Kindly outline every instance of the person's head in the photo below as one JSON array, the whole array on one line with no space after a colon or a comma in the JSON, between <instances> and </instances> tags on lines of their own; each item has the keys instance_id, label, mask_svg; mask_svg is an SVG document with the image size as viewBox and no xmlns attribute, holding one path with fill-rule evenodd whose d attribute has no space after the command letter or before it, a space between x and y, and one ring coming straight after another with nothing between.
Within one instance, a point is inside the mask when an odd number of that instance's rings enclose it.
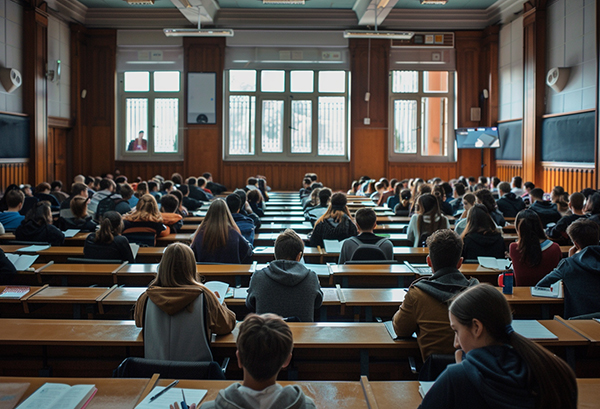
<instances>
[{"instance_id":1,"label":"person's head","mask_svg":"<svg viewBox=\"0 0 600 409\"><path fill-rule=\"evenodd\" d=\"M210 204L205 217L193 237L192 241L194 241L199 233L202 233L202 250L212 253L217 249L225 246L229 237L229 231L232 229L240 233L240 231L233 218L225 200L217 198Z\"/></svg>"},{"instance_id":2,"label":"person's head","mask_svg":"<svg viewBox=\"0 0 600 409\"><path fill-rule=\"evenodd\" d=\"M75 182L73 183L85 183L85 176L84 176L80 174L76 176L75 176L73 181Z\"/></svg>"},{"instance_id":3,"label":"person's head","mask_svg":"<svg viewBox=\"0 0 600 409\"><path fill-rule=\"evenodd\" d=\"M535 187L535 184L532 182L528 181L524 183L524 187L526 191L526 192L530 193Z\"/></svg>"},{"instance_id":4,"label":"person's head","mask_svg":"<svg viewBox=\"0 0 600 409\"><path fill-rule=\"evenodd\" d=\"M204 188L206 186L207 182L207 180L203 177L199 177L197 180L197 187L200 188Z\"/></svg>"},{"instance_id":5,"label":"person's head","mask_svg":"<svg viewBox=\"0 0 600 409\"><path fill-rule=\"evenodd\" d=\"M383 189L388 189L390 183L388 179L384 177L383 177L378 181L383 184Z\"/></svg>"},{"instance_id":6,"label":"person's head","mask_svg":"<svg viewBox=\"0 0 600 409\"><path fill-rule=\"evenodd\" d=\"M338 192L332 195L331 200L327 209L325 213L315 222L315 226L320 223L329 218L333 218L337 223L340 223L345 215L352 220L350 213L347 206L347 198L345 194L340 192Z\"/></svg>"},{"instance_id":7,"label":"person's head","mask_svg":"<svg viewBox=\"0 0 600 409\"><path fill-rule=\"evenodd\" d=\"M249 177L247 180L247 186L256 186L258 182L258 180L254 177Z\"/></svg>"},{"instance_id":8,"label":"person's head","mask_svg":"<svg viewBox=\"0 0 600 409\"><path fill-rule=\"evenodd\" d=\"M277 237L274 247L275 260L283 260L300 261L304 250L304 244L301 238L291 229L287 229Z\"/></svg>"},{"instance_id":9,"label":"person's head","mask_svg":"<svg viewBox=\"0 0 600 409\"><path fill-rule=\"evenodd\" d=\"M319 203L319 194L321 190L321 188L315 188L311 190L310 199L310 206L317 206Z\"/></svg>"},{"instance_id":10,"label":"person's head","mask_svg":"<svg viewBox=\"0 0 600 409\"><path fill-rule=\"evenodd\" d=\"M176 213L179 208L179 200L175 195L171 194L168 194L161 197L161 207L160 211L163 213Z\"/></svg>"},{"instance_id":11,"label":"person's head","mask_svg":"<svg viewBox=\"0 0 600 409\"><path fill-rule=\"evenodd\" d=\"M35 206L29 210L25 218L24 222L33 221L39 226L52 224L52 220L51 207L49 201L40 201L35 204Z\"/></svg>"},{"instance_id":12,"label":"person's head","mask_svg":"<svg viewBox=\"0 0 600 409\"><path fill-rule=\"evenodd\" d=\"M144 138L144 131L142 130L140 130L138 134L138 139L141 140Z\"/></svg>"},{"instance_id":13,"label":"person's head","mask_svg":"<svg viewBox=\"0 0 600 409\"><path fill-rule=\"evenodd\" d=\"M600 193L596 192L589 196L586 201L584 209L586 213L590 213L592 215L599 214L600 212Z\"/></svg>"},{"instance_id":14,"label":"person's head","mask_svg":"<svg viewBox=\"0 0 600 409\"><path fill-rule=\"evenodd\" d=\"M183 197L187 197L189 194L189 185L185 184L181 184L179 187L179 191L182 193Z\"/></svg>"},{"instance_id":15,"label":"person's head","mask_svg":"<svg viewBox=\"0 0 600 409\"><path fill-rule=\"evenodd\" d=\"M240 326L236 342L238 363L244 370L244 376L248 375L256 381L263 381L275 380L280 370L290 363L293 346L293 338L291 330L281 317L273 314L266 314L260 315L248 314Z\"/></svg>"},{"instance_id":16,"label":"person's head","mask_svg":"<svg viewBox=\"0 0 600 409\"><path fill-rule=\"evenodd\" d=\"M106 190L110 192L114 192L116 190L116 186L115 182L111 179L107 178L105 178L101 180L100 185L100 190Z\"/></svg>"},{"instance_id":17,"label":"person's head","mask_svg":"<svg viewBox=\"0 0 600 409\"><path fill-rule=\"evenodd\" d=\"M203 177L208 181L206 182L211 182L213 181L212 174L210 172L207 172L203 173L202 177Z\"/></svg>"},{"instance_id":18,"label":"person's head","mask_svg":"<svg viewBox=\"0 0 600 409\"><path fill-rule=\"evenodd\" d=\"M149 193L149 187L147 182L143 181L137 184L136 191L136 197L138 197L138 198L144 195Z\"/></svg>"},{"instance_id":19,"label":"person's head","mask_svg":"<svg viewBox=\"0 0 600 409\"><path fill-rule=\"evenodd\" d=\"M385 185L381 182L376 182L374 187L375 187L374 191L376 191L380 193L384 191L385 189Z\"/></svg>"},{"instance_id":20,"label":"person's head","mask_svg":"<svg viewBox=\"0 0 600 409\"><path fill-rule=\"evenodd\" d=\"M183 179L182 175L176 172L177 173L173 173L171 177L172 182L176 185L180 185L183 183Z\"/></svg>"},{"instance_id":21,"label":"person's head","mask_svg":"<svg viewBox=\"0 0 600 409\"><path fill-rule=\"evenodd\" d=\"M86 198L88 197L88 186L83 183L82 183L77 182L72 184L71 189L71 195L74 196L80 196Z\"/></svg>"},{"instance_id":22,"label":"person's head","mask_svg":"<svg viewBox=\"0 0 600 409\"><path fill-rule=\"evenodd\" d=\"M520 189L522 186L522 179L520 176L516 176L512 178L512 187Z\"/></svg>"},{"instance_id":23,"label":"person's head","mask_svg":"<svg viewBox=\"0 0 600 409\"><path fill-rule=\"evenodd\" d=\"M480 189L475 192L475 194L478 203L482 204L487 208L489 213L490 213L494 212L497 206L492 194L488 189Z\"/></svg>"},{"instance_id":24,"label":"person's head","mask_svg":"<svg viewBox=\"0 0 600 409\"><path fill-rule=\"evenodd\" d=\"M440 214L439 204L437 199L433 194L427 193L419 196L417 200L416 207L416 212L420 215L430 215L434 217Z\"/></svg>"},{"instance_id":25,"label":"person's head","mask_svg":"<svg viewBox=\"0 0 600 409\"><path fill-rule=\"evenodd\" d=\"M242 203L239 195L232 193L226 197L226 202L230 212L233 214L238 213L240 210Z\"/></svg>"},{"instance_id":26,"label":"person's head","mask_svg":"<svg viewBox=\"0 0 600 409\"><path fill-rule=\"evenodd\" d=\"M453 193L453 190L451 185L447 182L444 182L440 184L440 185L444 192L444 196L447 198L451 198Z\"/></svg>"},{"instance_id":27,"label":"person's head","mask_svg":"<svg viewBox=\"0 0 600 409\"><path fill-rule=\"evenodd\" d=\"M544 193L543 189L539 188L534 188L530 190L529 193L531 200L532 203L536 201L543 201L543 197Z\"/></svg>"},{"instance_id":28,"label":"person's head","mask_svg":"<svg viewBox=\"0 0 600 409\"><path fill-rule=\"evenodd\" d=\"M356 180L352 182L351 189L352 193L356 193L358 190L360 186L360 183Z\"/></svg>"},{"instance_id":29,"label":"person's head","mask_svg":"<svg viewBox=\"0 0 600 409\"><path fill-rule=\"evenodd\" d=\"M468 235L472 233L492 234L496 232L496 226L487 209L483 204L476 204L468 211L467 218L467 225L461 236L464 239Z\"/></svg>"},{"instance_id":30,"label":"person's head","mask_svg":"<svg viewBox=\"0 0 600 409\"><path fill-rule=\"evenodd\" d=\"M518 237L517 249L519 250L521 262L534 266L538 265L541 261L542 257L542 252L540 242L546 239L546 238L540 217L536 212L530 209L524 209L517 214L515 220L515 226Z\"/></svg>"},{"instance_id":31,"label":"person's head","mask_svg":"<svg viewBox=\"0 0 600 409\"><path fill-rule=\"evenodd\" d=\"M465 212L467 211L474 206L477 200L476 196L472 193L468 193L463 196L462 200L463 206Z\"/></svg>"},{"instance_id":32,"label":"person's head","mask_svg":"<svg viewBox=\"0 0 600 409\"><path fill-rule=\"evenodd\" d=\"M503 195L511 192L511 187L509 183L507 182L502 182L498 184L498 189L501 195Z\"/></svg>"},{"instance_id":33,"label":"person's head","mask_svg":"<svg viewBox=\"0 0 600 409\"><path fill-rule=\"evenodd\" d=\"M361 232L372 232L376 225L377 218L376 214L374 210L370 208L361 208L356 212L355 217L356 223L358 227Z\"/></svg>"},{"instance_id":34,"label":"person's head","mask_svg":"<svg viewBox=\"0 0 600 409\"><path fill-rule=\"evenodd\" d=\"M173 190L170 194L176 197L178 201L178 209L182 209L181 208L183 205L183 200L184 196L182 192L179 190Z\"/></svg>"},{"instance_id":35,"label":"person's head","mask_svg":"<svg viewBox=\"0 0 600 409\"><path fill-rule=\"evenodd\" d=\"M316 182L318 179L318 177L316 173L311 173L309 177L310 177L313 182Z\"/></svg>"},{"instance_id":36,"label":"person's head","mask_svg":"<svg viewBox=\"0 0 600 409\"><path fill-rule=\"evenodd\" d=\"M89 200L90 199L79 196L76 196L71 199L70 203L70 207L71 211L75 217L75 218L80 219L84 219L88 216L87 212Z\"/></svg>"},{"instance_id":37,"label":"person's head","mask_svg":"<svg viewBox=\"0 0 600 409\"><path fill-rule=\"evenodd\" d=\"M505 296L495 288L488 284L479 284L468 289L455 296L449 307L449 316L450 324L455 333L455 347L467 353L479 348L495 345L509 345L525 363L528 373L528 385L523 385L526 389L534 391L536 408L566 408L575 409L576 405L577 388L575 375L567 364L544 348L515 332L512 326L512 313Z\"/></svg>"},{"instance_id":38,"label":"person's head","mask_svg":"<svg viewBox=\"0 0 600 409\"><path fill-rule=\"evenodd\" d=\"M455 198L460 198L465 195L466 189L466 188L464 184L460 183L456 183L453 187L454 195Z\"/></svg>"},{"instance_id":39,"label":"person's head","mask_svg":"<svg viewBox=\"0 0 600 409\"><path fill-rule=\"evenodd\" d=\"M123 184L119 184L119 192L123 199L127 201L128 200L132 197L134 193L133 189L130 185L126 183L121 183Z\"/></svg>"},{"instance_id":40,"label":"person's head","mask_svg":"<svg viewBox=\"0 0 600 409\"><path fill-rule=\"evenodd\" d=\"M247 201L252 204L257 204L262 202L263 200L260 190L254 189L255 190L250 190L247 194Z\"/></svg>"},{"instance_id":41,"label":"person's head","mask_svg":"<svg viewBox=\"0 0 600 409\"><path fill-rule=\"evenodd\" d=\"M432 268L434 272L444 268L459 268L462 263L462 257L463 241L453 230L447 229L441 229L434 232L428 237L426 242L429 249L429 254L427 258L427 262Z\"/></svg>"},{"instance_id":42,"label":"person's head","mask_svg":"<svg viewBox=\"0 0 600 409\"><path fill-rule=\"evenodd\" d=\"M553 203L557 203L559 201L564 200L565 195L565 191L563 187L561 186L556 186L552 189L551 194L551 200Z\"/></svg>"},{"instance_id":43,"label":"person's head","mask_svg":"<svg viewBox=\"0 0 600 409\"><path fill-rule=\"evenodd\" d=\"M412 194L410 190L405 188L401 190L400 195L400 203L401 203L403 207L407 208L409 206L412 195Z\"/></svg>"},{"instance_id":44,"label":"person's head","mask_svg":"<svg viewBox=\"0 0 600 409\"><path fill-rule=\"evenodd\" d=\"M474 186L477 182L476 178L472 176L471 176L466 180L468 180L468 184L471 186Z\"/></svg>"},{"instance_id":45,"label":"person's head","mask_svg":"<svg viewBox=\"0 0 600 409\"><path fill-rule=\"evenodd\" d=\"M148 191L151 192L157 192L158 190L158 183L155 181L149 181L148 184Z\"/></svg>"},{"instance_id":46,"label":"person's head","mask_svg":"<svg viewBox=\"0 0 600 409\"><path fill-rule=\"evenodd\" d=\"M491 180L491 187L497 188L501 181L498 177L494 176Z\"/></svg>"},{"instance_id":47,"label":"person's head","mask_svg":"<svg viewBox=\"0 0 600 409\"><path fill-rule=\"evenodd\" d=\"M478 180L478 183L483 185L487 187L488 183L488 178L484 176L480 176Z\"/></svg>"},{"instance_id":48,"label":"person's head","mask_svg":"<svg viewBox=\"0 0 600 409\"><path fill-rule=\"evenodd\" d=\"M122 216L118 212L114 211L106 211L102 216L99 229L96 233L95 242L100 244L113 242L115 236L120 235L123 229L123 225Z\"/></svg>"},{"instance_id":49,"label":"person's head","mask_svg":"<svg viewBox=\"0 0 600 409\"><path fill-rule=\"evenodd\" d=\"M190 186L196 186L197 184L197 179L194 177L188 177L186 180L186 184L188 184Z\"/></svg>"},{"instance_id":50,"label":"person's head","mask_svg":"<svg viewBox=\"0 0 600 409\"><path fill-rule=\"evenodd\" d=\"M310 178L306 177L303 180L303 186L305 189L310 187L311 183L312 185L312 180Z\"/></svg>"},{"instance_id":51,"label":"person's head","mask_svg":"<svg viewBox=\"0 0 600 409\"><path fill-rule=\"evenodd\" d=\"M38 194L47 194L51 191L51 187L49 183L45 182L42 182L35 187L35 193Z\"/></svg>"},{"instance_id":52,"label":"person's head","mask_svg":"<svg viewBox=\"0 0 600 409\"><path fill-rule=\"evenodd\" d=\"M24 184L19 187L26 197L30 197L33 196L33 191L32 193L31 185L27 184Z\"/></svg>"},{"instance_id":53,"label":"person's head","mask_svg":"<svg viewBox=\"0 0 600 409\"><path fill-rule=\"evenodd\" d=\"M198 275L196 269L196 262L193 250L187 245L183 243L171 243L165 250L158 266L156 279L150 285L165 287L172 287L191 286L200 284L198 280Z\"/></svg>"},{"instance_id":54,"label":"person's head","mask_svg":"<svg viewBox=\"0 0 600 409\"><path fill-rule=\"evenodd\" d=\"M569 200L568 204L570 208L574 211L579 212L583 211L583 209L585 198L583 194L579 192L575 192L569 196Z\"/></svg>"},{"instance_id":55,"label":"person's head","mask_svg":"<svg viewBox=\"0 0 600 409\"><path fill-rule=\"evenodd\" d=\"M169 180L170 181L165 181L163 184L163 191L170 193L173 189L174 191L174 184L173 182Z\"/></svg>"},{"instance_id":56,"label":"person's head","mask_svg":"<svg viewBox=\"0 0 600 409\"><path fill-rule=\"evenodd\" d=\"M62 181L58 180L56 180L51 183L51 191L61 191L62 189L63 184Z\"/></svg>"},{"instance_id":57,"label":"person's head","mask_svg":"<svg viewBox=\"0 0 600 409\"><path fill-rule=\"evenodd\" d=\"M162 217L160 213L156 199L150 194L144 194L139 200L134 211L126 215L125 219L129 221L142 221L163 222Z\"/></svg>"},{"instance_id":58,"label":"person's head","mask_svg":"<svg viewBox=\"0 0 600 409\"><path fill-rule=\"evenodd\" d=\"M581 218L570 224L567 229L567 233L570 238L577 248L579 250L583 249L589 246L594 246L599 244L600 238L600 227L593 221L583 218Z\"/></svg>"},{"instance_id":59,"label":"person's head","mask_svg":"<svg viewBox=\"0 0 600 409\"><path fill-rule=\"evenodd\" d=\"M318 193L319 203L320 206L327 206L332 196L332 192L331 189L327 188L322 188L324 189L320 189Z\"/></svg>"},{"instance_id":60,"label":"person's head","mask_svg":"<svg viewBox=\"0 0 600 409\"><path fill-rule=\"evenodd\" d=\"M5 193L6 200L7 206L10 211L19 211L22 207L25 199L25 195L21 190L17 189L13 189Z\"/></svg>"}]
</instances>

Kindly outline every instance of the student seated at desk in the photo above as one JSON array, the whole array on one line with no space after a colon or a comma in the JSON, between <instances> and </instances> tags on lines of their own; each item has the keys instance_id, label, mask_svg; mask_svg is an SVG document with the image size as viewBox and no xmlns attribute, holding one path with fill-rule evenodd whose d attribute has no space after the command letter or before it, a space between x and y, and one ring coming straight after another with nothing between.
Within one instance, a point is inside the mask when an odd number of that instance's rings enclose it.
<instances>
[{"instance_id":1,"label":"student seated at desk","mask_svg":"<svg viewBox=\"0 0 600 409\"><path fill-rule=\"evenodd\" d=\"M310 246L315 247L324 245L323 241L324 239L340 241L357 235L357 229L347 206L347 199L345 193L335 193L332 197L328 209L315 223L313 231L310 237Z\"/></svg>"},{"instance_id":2,"label":"student seated at desk","mask_svg":"<svg viewBox=\"0 0 600 409\"><path fill-rule=\"evenodd\" d=\"M150 233L160 237L168 235L170 231L164 224L162 216L158 208L157 200L150 194L146 194L140 198L134 211L123 216L124 224L123 234Z\"/></svg>"},{"instance_id":3,"label":"student seated at desk","mask_svg":"<svg viewBox=\"0 0 600 409\"><path fill-rule=\"evenodd\" d=\"M292 333L288 325L278 316L271 314L258 315L249 314L240 326L236 342L237 346L236 354L239 366L243 369L243 383L236 383L219 392L215 401L207 402L201 405L200 409L262 408L267 409L306 409L317 408L310 398L306 397L298 385L290 385L283 387L276 382L280 370L288 366L292 357L293 341Z\"/></svg>"},{"instance_id":4,"label":"student seated at desk","mask_svg":"<svg viewBox=\"0 0 600 409\"><path fill-rule=\"evenodd\" d=\"M11 284L13 279L17 275L17 271L15 267L11 261L7 258L3 250L0 248L0 285L6 285Z\"/></svg>"},{"instance_id":5,"label":"student seated at desk","mask_svg":"<svg viewBox=\"0 0 600 409\"><path fill-rule=\"evenodd\" d=\"M242 203L240 196L234 193L227 196L225 200L226 200L227 206L240 232L245 239L252 245L254 245L255 229L254 223L252 219L243 215L240 210Z\"/></svg>"},{"instance_id":6,"label":"student seated at desk","mask_svg":"<svg viewBox=\"0 0 600 409\"><path fill-rule=\"evenodd\" d=\"M171 194L167 194L161 197L161 208L160 210L163 222L167 227L169 232L173 234L177 233L183 225L183 218L180 214L176 214L179 208L179 199L175 195Z\"/></svg>"},{"instance_id":7,"label":"student seated at desk","mask_svg":"<svg viewBox=\"0 0 600 409\"><path fill-rule=\"evenodd\" d=\"M600 229L596 223L590 220L580 219L568 226L567 232L574 244L569 253L569 257L562 260L555 269L537 283L537 286L547 287L559 280L563 279L564 291L564 318L568 319L575 316L600 312L600 299L599 295L600 289L600 246L598 245L600 237Z\"/></svg>"},{"instance_id":8,"label":"student seated at desk","mask_svg":"<svg viewBox=\"0 0 600 409\"><path fill-rule=\"evenodd\" d=\"M264 202L262 192L258 189L248 191L247 196L247 200L254 214L255 214L259 217L264 217Z\"/></svg>"},{"instance_id":9,"label":"student seated at desk","mask_svg":"<svg viewBox=\"0 0 600 409\"><path fill-rule=\"evenodd\" d=\"M276 260L269 263L267 267L255 272L251 278L246 301L246 305L250 311L260 313L273 313L286 317L295 317L304 322L314 322L314 310L322 306L323 295L316 273L300 262L304 249L304 244L298 235L291 229L287 229L276 238L274 250Z\"/></svg>"},{"instance_id":10,"label":"student seated at desk","mask_svg":"<svg viewBox=\"0 0 600 409\"><path fill-rule=\"evenodd\" d=\"M318 197L318 205L308 207L304 212L304 216L306 221L310 221L313 227L318 219L324 214L325 214L329 206L329 202L332 196L332 191L328 188L324 188L320 189L318 187L315 191Z\"/></svg>"},{"instance_id":11,"label":"student seated at desk","mask_svg":"<svg viewBox=\"0 0 600 409\"><path fill-rule=\"evenodd\" d=\"M425 396L419 409L438 408L503 409L514 408L575 409L577 405L577 387L575 375L571 369L564 361L542 347L515 332L511 326L512 316L510 308L504 295L490 285L482 284L466 290L456 297L449 307L449 320L455 335L456 359L457 363L449 366L438 378Z\"/></svg>"},{"instance_id":12,"label":"student seated at desk","mask_svg":"<svg viewBox=\"0 0 600 409\"><path fill-rule=\"evenodd\" d=\"M200 283L192 250L184 243L172 243L166 249L158 267L156 279L151 282L148 289L137 300L134 311L136 326L144 328L144 341L145 357L152 359L201 361L206 359L210 353L209 344L212 332L219 335L231 333L236 324L235 314L225 304L221 304L215 294ZM203 328L203 321L206 321L207 328ZM201 331L206 331L205 339ZM204 310L208 316L204 318Z\"/></svg>"},{"instance_id":13,"label":"student seated at desk","mask_svg":"<svg viewBox=\"0 0 600 409\"><path fill-rule=\"evenodd\" d=\"M74 229L86 232L94 232L98 225L87 213L89 198L85 198L81 196L75 196L70 201L70 209L73 217L60 217L58 220L58 226L60 230L65 231L69 229Z\"/></svg>"},{"instance_id":14,"label":"student seated at desk","mask_svg":"<svg viewBox=\"0 0 600 409\"><path fill-rule=\"evenodd\" d=\"M393 260L393 245L391 241L383 237L375 235L373 232L377 224L377 217L375 211L370 208L361 208L355 214L359 235L345 240L343 242L338 261L338 264L344 264L346 261L351 260L354 253L361 245L373 246L382 250L385 255L387 260Z\"/></svg>"},{"instance_id":15,"label":"student seated at desk","mask_svg":"<svg viewBox=\"0 0 600 409\"><path fill-rule=\"evenodd\" d=\"M117 260L127 261L132 264L135 261L128 239L121 235L123 228L122 216L117 211L109 211L104 214L103 219L97 232L89 234L84 243L84 257L92 259Z\"/></svg>"},{"instance_id":16,"label":"student seated at desk","mask_svg":"<svg viewBox=\"0 0 600 409\"><path fill-rule=\"evenodd\" d=\"M566 232L568 226L576 220L587 217L583 210L585 200L585 196L579 192L575 192L569 196L568 207L572 213L568 215L565 215L553 226L546 229L547 236L560 245L570 245L572 244Z\"/></svg>"},{"instance_id":17,"label":"student seated at desk","mask_svg":"<svg viewBox=\"0 0 600 409\"><path fill-rule=\"evenodd\" d=\"M503 259L505 255L505 246L504 239L501 233L497 231L497 227L485 206L480 204L477 204L468 211L466 227L461 236L464 242L462 255L464 260L476 261L479 256L491 257Z\"/></svg>"},{"instance_id":18,"label":"student seated at desk","mask_svg":"<svg viewBox=\"0 0 600 409\"><path fill-rule=\"evenodd\" d=\"M58 246L63 245L65 238L64 233L52 224L52 216L50 204L46 201L40 201L30 210L21 224L15 231L16 240L23 241L43 242Z\"/></svg>"},{"instance_id":19,"label":"student seated at desk","mask_svg":"<svg viewBox=\"0 0 600 409\"><path fill-rule=\"evenodd\" d=\"M427 193L419 196L417 200L415 208L417 213L411 217L407 230L407 239L413 243L413 247L422 247L426 238L434 232L440 229L450 229L450 224L448 220L441 212L438 200L434 195Z\"/></svg>"},{"instance_id":20,"label":"student seated at desk","mask_svg":"<svg viewBox=\"0 0 600 409\"><path fill-rule=\"evenodd\" d=\"M210 206L203 221L193 235L191 247L198 262L208 262L237 264L250 263L253 252L252 247L242 235L231 214L225 201L219 198L213 201Z\"/></svg>"},{"instance_id":21,"label":"student seated at desk","mask_svg":"<svg viewBox=\"0 0 600 409\"><path fill-rule=\"evenodd\" d=\"M21 215L20 211L23 206L25 199L25 194L18 189L13 189L6 192L3 198L7 206L7 210L0 213L0 221L6 230L15 230L21 223L24 220L25 216Z\"/></svg>"},{"instance_id":22,"label":"student seated at desk","mask_svg":"<svg viewBox=\"0 0 600 409\"><path fill-rule=\"evenodd\" d=\"M398 336L408 338L416 331L417 341L424 361L432 354L453 354L453 334L448 322L448 304L450 299L467 288L479 284L475 278L467 279L459 270L463 260L461 256L463 243L460 237L454 231L447 229L435 231L427 240L429 254L427 258L427 264L432 268L433 276L419 279L412 283L399 310L393 317L394 330Z\"/></svg>"}]
</instances>

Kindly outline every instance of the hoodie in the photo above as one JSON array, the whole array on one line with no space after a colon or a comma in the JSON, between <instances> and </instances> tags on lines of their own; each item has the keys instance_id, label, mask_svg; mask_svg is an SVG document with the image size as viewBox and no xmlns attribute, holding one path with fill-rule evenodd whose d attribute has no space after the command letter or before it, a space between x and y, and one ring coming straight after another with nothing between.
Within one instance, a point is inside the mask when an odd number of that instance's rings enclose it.
<instances>
[{"instance_id":1,"label":"hoodie","mask_svg":"<svg viewBox=\"0 0 600 409\"><path fill-rule=\"evenodd\" d=\"M0 221L6 230L13 230L19 227L19 226L25 217L18 212L6 211L0 213Z\"/></svg>"},{"instance_id":2,"label":"hoodie","mask_svg":"<svg viewBox=\"0 0 600 409\"><path fill-rule=\"evenodd\" d=\"M240 383L236 383L220 391L214 401L207 402L200 406L200 409L246 409L263 408L261 404L266 399L271 397L254 391L248 391L249 388L243 387ZM276 384L265 389L274 389L269 391L269 395L276 394L276 396L270 405L264 407L266 409L311 409L316 407L313 400L305 396L301 388L297 385L289 385L285 387Z\"/></svg>"},{"instance_id":3,"label":"hoodie","mask_svg":"<svg viewBox=\"0 0 600 409\"><path fill-rule=\"evenodd\" d=\"M323 240L325 239L341 241L358 234L357 228L352 220L346 215L344 215L339 224L333 218L329 218L315 225L312 233L310 237L310 246L323 246L324 244Z\"/></svg>"},{"instance_id":4,"label":"hoodie","mask_svg":"<svg viewBox=\"0 0 600 409\"><path fill-rule=\"evenodd\" d=\"M30 220L22 223L15 231L16 240L22 241L43 242L48 243L51 245L60 246L64 244L65 236L58 228L50 224L46 224L38 225L34 220Z\"/></svg>"},{"instance_id":5,"label":"hoodie","mask_svg":"<svg viewBox=\"0 0 600 409\"><path fill-rule=\"evenodd\" d=\"M284 317L296 317L303 322L314 322L314 310L321 306L323 299L323 294L316 273L300 262L288 260L275 260L265 268L257 271L252 275L246 300L246 306L253 312L258 314L269 313L274 313Z\"/></svg>"},{"instance_id":6,"label":"hoodie","mask_svg":"<svg viewBox=\"0 0 600 409\"><path fill-rule=\"evenodd\" d=\"M550 223L555 223L559 221L562 217L560 213L556 209L556 205L548 201L537 200L537 201L530 205L529 209L530 209L536 212L540 218L544 228Z\"/></svg>"},{"instance_id":7,"label":"hoodie","mask_svg":"<svg viewBox=\"0 0 600 409\"><path fill-rule=\"evenodd\" d=\"M394 330L399 337L410 338L415 331L417 335L417 340L424 362L430 354L453 354L455 350L454 345L454 333L449 324L448 311L448 304L450 299L464 290L479 283L477 279L468 279L456 268L448 267L437 270L433 276L416 280L410 287L400 308L393 318Z\"/></svg>"},{"instance_id":8,"label":"hoodie","mask_svg":"<svg viewBox=\"0 0 600 409\"><path fill-rule=\"evenodd\" d=\"M521 198L516 196L515 193L511 192L504 194L501 198L497 200L497 204L498 210L502 213L504 217L515 217L518 212L526 208L524 201Z\"/></svg>"},{"instance_id":9,"label":"hoodie","mask_svg":"<svg viewBox=\"0 0 600 409\"><path fill-rule=\"evenodd\" d=\"M563 279L564 291L564 318L567 319L572 317L596 312L600 311L600 297L598 297L598 291L600 288L600 246L588 246L571 257L563 259L553 271L537 283L537 286L547 287L559 280Z\"/></svg>"},{"instance_id":10,"label":"hoodie","mask_svg":"<svg viewBox=\"0 0 600 409\"><path fill-rule=\"evenodd\" d=\"M172 234L177 234L183 225L183 218L181 215L174 213L160 213L163 219L163 223L170 229L166 229Z\"/></svg>"},{"instance_id":11,"label":"hoodie","mask_svg":"<svg viewBox=\"0 0 600 409\"><path fill-rule=\"evenodd\" d=\"M506 250L503 235L497 232L485 234L477 232L473 232L466 235L464 239L463 256L464 260L477 260L478 256L492 257L502 259L505 257L505 252Z\"/></svg>"},{"instance_id":12,"label":"hoodie","mask_svg":"<svg viewBox=\"0 0 600 409\"><path fill-rule=\"evenodd\" d=\"M468 352L461 363L448 366L436 381L425 397L419 409L435 408L488 409L523 409L535 407L535 398L532 390L529 386L527 365L509 345L494 345L475 349Z\"/></svg>"}]
</instances>

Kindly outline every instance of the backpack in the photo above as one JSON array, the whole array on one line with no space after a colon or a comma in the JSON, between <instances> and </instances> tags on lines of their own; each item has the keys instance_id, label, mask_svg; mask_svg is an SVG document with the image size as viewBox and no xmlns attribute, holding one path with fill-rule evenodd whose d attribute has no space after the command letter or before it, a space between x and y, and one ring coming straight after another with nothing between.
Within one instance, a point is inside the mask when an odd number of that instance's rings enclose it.
<instances>
[{"instance_id":1,"label":"backpack","mask_svg":"<svg viewBox=\"0 0 600 409\"><path fill-rule=\"evenodd\" d=\"M348 260L387 260L385 254L381 248L381 244L388 239L382 238L374 244L367 244L363 243L355 237L352 237L348 239L358 244L358 247L354 251Z\"/></svg>"},{"instance_id":2,"label":"backpack","mask_svg":"<svg viewBox=\"0 0 600 409\"><path fill-rule=\"evenodd\" d=\"M102 218L103 214L109 211L115 211L116 205L126 200L121 198L119 199L113 199L111 195L99 201L96 212L94 216L95 221L100 222Z\"/></svg>"}]
</instances>

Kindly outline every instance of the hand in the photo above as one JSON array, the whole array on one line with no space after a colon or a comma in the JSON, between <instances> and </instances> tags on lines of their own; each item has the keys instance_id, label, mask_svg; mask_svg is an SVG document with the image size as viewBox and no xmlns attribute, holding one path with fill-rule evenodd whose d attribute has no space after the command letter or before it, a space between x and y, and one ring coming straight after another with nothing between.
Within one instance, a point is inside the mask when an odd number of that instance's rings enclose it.
<instances>
[{"instance_id":1,"label":"hand","mask_svg":"<svg viewBox=\"0 0 600 409\"><path fill-rule=\"evenodd\" d=\"M460 349L459 349L455 351L455 359L456 363L461 363L464 357L464 351Z\"/></svg>"},{"instance_id":2,"label":"hand","mask_svg":"<svg viewBox=\"0 0 600 409\"><path fill-rule=\"evenodd\" d=\"M168 407L171 409L180 409L180 407L178 403L179 402L175 402Z\"/></svg>"},{"instance_id":3,"label":"hand","mask_svg":"<svg viewBox=\"0 0 600 409\"><path fill-rule=\"evenodd\" d=\"M218 291L215 291L214 293L217 298L220 298L220 295Z\"/></svg>"},{"instance_id":4,"label":"hand","mask_svg":"<svg viewBox=\"0 0 600 409\"><path fill-rule=\"evenodd\" d=\"M572 246L569 250L568 255L570 257L577 253L577 249L576 246Z\"/></svg>"}]
</instances>

